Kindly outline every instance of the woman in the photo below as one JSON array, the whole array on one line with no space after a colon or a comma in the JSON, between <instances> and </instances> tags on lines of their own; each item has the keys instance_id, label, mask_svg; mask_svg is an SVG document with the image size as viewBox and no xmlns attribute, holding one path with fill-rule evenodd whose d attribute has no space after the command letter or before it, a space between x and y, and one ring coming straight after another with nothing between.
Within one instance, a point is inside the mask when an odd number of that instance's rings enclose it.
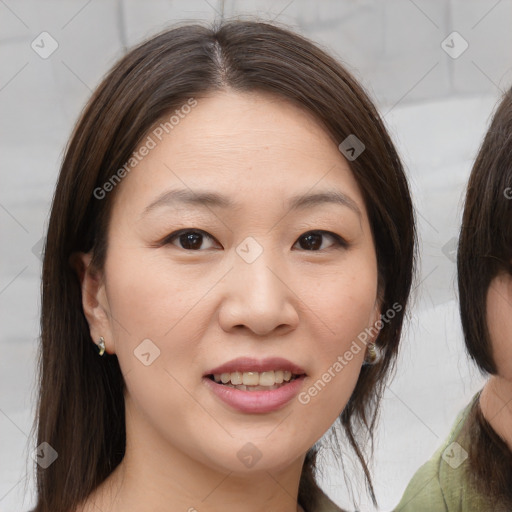
<instances>
[{"instance_id":1,"label":"woman","mask_svg":"<svg viewBox=\"0 0 512 512\"><path fill-rule=\"evenodd\" d=\"M512 329L512 89L504 97L495 114L473 167L468 185L458 249L458 278L461 318L467 350L482 371L491 375L488 381L459 415L448 438L429 461L419 469L408 486L396 512L434 512L449 511L468 512L488 510L509 512L512 508L512 345L510 335Z\"/></svg>"},{"instance_id":2,"label":"woman","mask_svg":"<svg viewBox=\"0 0 512 512\"><path fill-rule=\"evenodd\" d=\"M315 481L316 442L338 419L363 468L370 493L374 497L364 449L371 435L386 378L395 360L412 279L415 233L409 190L400 160L371 101L343 67L306 39L267 23L232 21L211 30L194 24L166 31L129 52L103 80L84 111L69 144L57 184L48 231L43 268L41 383L38 414L38 444L47 443L59 456L50 464L38 465L38 512L227 510L340 511L322 492Z\"/></svg>"}]
</instances>

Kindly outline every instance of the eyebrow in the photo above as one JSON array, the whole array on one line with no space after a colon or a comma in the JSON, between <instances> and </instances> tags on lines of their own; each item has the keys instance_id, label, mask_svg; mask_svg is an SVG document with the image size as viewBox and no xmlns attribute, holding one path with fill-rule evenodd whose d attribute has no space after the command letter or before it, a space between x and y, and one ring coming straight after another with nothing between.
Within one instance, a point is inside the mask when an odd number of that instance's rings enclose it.
<instances>
[{"instance_id":1,"label":"eyebrow","mask_svg":"<svg viewBox=\"0 0 512 512\"><path fill-rule=\"evenodd\" d=\"M171 207L177 204L196 206L217 207L225 209L233 209L240 208L240 204L235 202L227 196L209 191L195 191L184 189L175 189L163 193L144 209L140 217L141 218L157 208L167 207ZM354 200L347 195L339 191L328 190L310 194L306 194L294 196L289 199L287 205L290 210L302 210L326 204L335 204L347 207L353 211L360 217L363 216L360 209Z\"/></svg>"}]
</instances>

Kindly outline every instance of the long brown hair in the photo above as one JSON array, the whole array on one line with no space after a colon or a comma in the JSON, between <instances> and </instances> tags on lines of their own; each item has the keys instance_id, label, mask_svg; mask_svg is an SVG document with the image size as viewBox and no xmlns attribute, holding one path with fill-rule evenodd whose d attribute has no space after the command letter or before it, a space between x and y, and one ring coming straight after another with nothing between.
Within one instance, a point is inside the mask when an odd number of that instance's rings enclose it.
<instances>
[{"instance_id":1,"label":"long brown hair","mask_svg":"<svg viewBox=\"0 0 512 512\"><path fill-rule=\"evenodd\" d=\"M506 93L497 109L478 153L468 182L457 256L459 299L462 325L467 350L483 373L497 374L486 316L487 292L492 280L501 272L512 272L512 89ZM512 509L512 454L506 445L493 430L479 411L470 417L472 442L469 454L469 468L475 484L490 499L508 500L508 510Z\"/></svg>"},{"instance_id":2,"label":"long brown hair","mask_svg":"<svg viewBox=\"0 0 512 512\"><path fill-rule=\"evenodd\" d=\"M46 469L37 468L37 512L69 512L104 480L122 460L125 448L124 383L116 355L98 357L90 338L88 325L83 312L79 282L68 261L75 251L93 252L92 266L102 270L107 249L107 227L116 189L99 201L93 191L104 184L130 157L153 125L192 97L198 99L217 90L257 91L275 94L311 112L336 142L340 143L353 134L365 145L365 150L349 164L364 196L375 242L382 312L399 303L401 308L382 328L377 341L384 355L376 365L363 366L354 392L340 417L343 430L362 465L371 497L376 501L363 449L372 434L386 378L395 361L412 280L416 242L414 217L407 181L399 158L376 109L362 88L340 64L307 39L276 25L252 21L228 21L210 28L199 25L179 26L161 33L132 50L115 65L94 93L76 126L66 151L55 192L47 234L43 266L41 334L40 381L37 433L38 444L46 440L58 453L58 459ZM311 449L306 458L300 483L299 500L306 510L313 509L319 492L315 479L315 450Z\"/></svg>"}]
</instances>

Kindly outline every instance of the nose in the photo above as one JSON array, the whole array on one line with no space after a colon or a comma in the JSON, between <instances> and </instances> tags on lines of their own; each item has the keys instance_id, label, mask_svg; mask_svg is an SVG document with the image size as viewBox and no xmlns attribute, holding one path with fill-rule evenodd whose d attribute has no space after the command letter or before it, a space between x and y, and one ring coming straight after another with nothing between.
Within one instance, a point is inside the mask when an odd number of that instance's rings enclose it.
<instances>
[{"instance_id":1,"label":"nose","mask_svg":"<svg viewBox=\"0 0 512 512\"><path fill-rule=\"evenodd\" d=\"M271 259L268 251L264 251L254 262L248 263L236 255L233 268L226 277L223 300L219 312L219 322L223 330L227 332L232 332L245 329L258 336L267 336L272 334L281 335L291 331L297 328L299 320L298 310L297 306L300 301L293 289L293 281L285 270L284 265L278 265L275 259Z\"/></svg>"}]
</instances>

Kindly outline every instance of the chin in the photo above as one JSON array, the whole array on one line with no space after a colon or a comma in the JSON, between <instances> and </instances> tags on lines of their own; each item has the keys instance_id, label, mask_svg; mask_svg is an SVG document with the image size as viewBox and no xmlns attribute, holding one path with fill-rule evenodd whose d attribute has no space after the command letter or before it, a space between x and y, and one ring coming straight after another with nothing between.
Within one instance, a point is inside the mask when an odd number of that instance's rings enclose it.
<instances>
[{"instance_id":1,"label":"chin","mask_svg":"<svg viewBox=\"0 0 512 512\"><path fill-rule=\"evenodd\" d=\"M220 472L228 472L242 476L254 474L261 472L277 472L285 470L299 460L301 465L306 452L310 446L299 446L296 436L290 435L290 443L285 443L277 438L272 442L262 436L257 438L246 437L245 441L237 437L230 441L230 446L225 446L218 454L209 452L207 464L213 469ZM212 440L210 446L221 446Z\"/></svg>"}]
</instances>

